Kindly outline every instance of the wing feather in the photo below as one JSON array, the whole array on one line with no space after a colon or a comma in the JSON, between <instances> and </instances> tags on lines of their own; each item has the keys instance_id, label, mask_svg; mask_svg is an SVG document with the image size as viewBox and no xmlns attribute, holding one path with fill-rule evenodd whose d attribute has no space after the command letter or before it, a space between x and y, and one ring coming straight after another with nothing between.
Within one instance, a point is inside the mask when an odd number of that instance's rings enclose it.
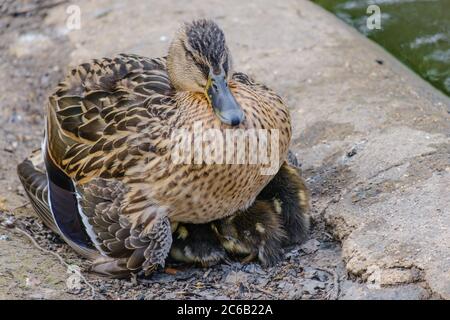
<instances>
[{"instance_id":1,"label":"wing feather","mask_svg":"<svg viewBox=\"0 0 450 320\"><path fill-rule=\"evenodd\" d=\"M153 135L162 133L161 124L174 107L172 97L174 90L167 75L165 58L151 59L134 55L123 54L111 59L106 58L83 64L72 70L64 81L60 83L54 95L49 99L47 124L48 150L51 158L66 174L77 182L84 183L96 177L123 176L123 171L135 163L135 159L142 158L143 153L155 153L157 148L148 148L143 152L138 147L140 142L134 140L139 138L135 133L144 129L149 131ZM128 152L126 146L137 146ZM121 165L121 161L127 161L127 166ZM101 158L95 155L101 150ZM152 133L152 126L156 127Z\"/></svg>"},{"instance_id":2,"label":"wing feather","mask_svg":"<svg viewBox=\"0 0 450 320\"><path fill-rule=\"evenodd\" d=\"M27 159L18 165L18 174L27 195L35 211L44 224L54 232L62 236L65 241L77 252L88 259L93 260L99 257L98 253L86 246L81 245L64 235L58 226L53 214L50 209L48 200L49 198L47 178L46 172L44 166L44 162L40 154L40 150L38 150L28 159Z\"/></svg>"}]
</instances>

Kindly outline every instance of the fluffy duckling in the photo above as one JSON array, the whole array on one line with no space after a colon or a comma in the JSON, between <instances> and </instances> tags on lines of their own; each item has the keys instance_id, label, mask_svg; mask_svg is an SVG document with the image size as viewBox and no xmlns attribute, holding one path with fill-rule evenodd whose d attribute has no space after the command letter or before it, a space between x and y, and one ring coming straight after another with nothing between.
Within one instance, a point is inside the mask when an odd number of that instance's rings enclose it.
<instances>
[{"instance_id":1,"label":"fluffy duckling","mask_svg":"<svg viewBox=\"0 0 450 320\"><path fill-rule=\"evenodd\" d=\"M228 254L244 263L248 263L252 261L257 260L265 267L274 265L281 260L283 252L282 248L282 244L286 239L286 234L282 226L281 218L282 218L275 202L270 200L260 200L255 201L253 205L246 210L241 211L230 217L213 222L212 225L214 231L218 237L221 244Z\"/></svg>"},{"instance_id":2,"label":"fluffy duckling","mask_svg":"<svg viewBox=\"0 0 450 320\"><path fill-rule=\"evenodd\" d=\"M283 245L286 246L301 243L307 238L310 226L310 217L308 213L309 207L309 195L308 190L301 176L301 171L299 167L285 162L273 179L262 191L256 199L263 199L273 201L276 211L281 214L281 220L282 226L285 231L287 236L283 242Z\"/></svg>"},{"instance_id":3,"label":"fluffy duckling","mask_svg":"<svg viewBox=\"0 0 450 320\"><path fill-rule=\"evenodd\" d=\"M198 265L204 267L209 267L227 259L225 248L222 245L214 231L212 222L205 224L179 224L172 236L173 236L173 241L170 253L170 260Z\"/></svg>"}]
</instances>

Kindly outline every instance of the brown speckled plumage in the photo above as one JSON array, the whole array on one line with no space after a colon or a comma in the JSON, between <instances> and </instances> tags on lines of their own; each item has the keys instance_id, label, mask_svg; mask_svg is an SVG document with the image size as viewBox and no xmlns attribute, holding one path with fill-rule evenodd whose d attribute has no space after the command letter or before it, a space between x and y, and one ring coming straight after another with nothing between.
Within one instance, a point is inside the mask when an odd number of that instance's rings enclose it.
<instances>
[{"instance_id":1,"label":"brown speckled plumage","mask_svg":"<svg viewBox=\"0 0 450 320\"><path fill-rule=\"evenodd\" d=\"M50 193L63 199L71 192L77 199L79 219L86 230L86 238L92 243L83 243L78 249L67 234L63 237L76 250L94 260L94 270L106 274L117 275L141 269L151 271L158 265L163 265L171 244L170 222L203 223L228 216L251 205L257 195L273 176L261 175L261 165L247 164L241 165L174 164L170 157L173 146L170 139L172 132L180 128L189 128L199 120L205 129L278 129L280 133L279 157L281 162L286 158L291 134L290 116L287 108L278 95L266 87L255 83L242 73L227 73L228 85L234 97L244 111L245 120L235 128L221 122L211 108L202 86L206 83L198 64L211 69L218 45L212 45L213 52L208 51L208 44L195 48L198 39L210 39L218 29L212 22L206 20L210 34L202 38L202 30L188 24L178 32L170 48L168 57L152 59L135 55L123 54L86 63L74 68L49 98L47 109L47 123L44 156L57 179ZM224 52L218 63L230 63L229 52ZM48 220L52 216L47 209L36 210ZM18 169L22 182L27 180L23 165ZM192 50L199 60L194 62L186 50ZM189 37L187 30L196 35L195 39ZM226 48L223 37L222 48ZM53 211L59 209L54 205Z\"/></svg>"}]
</instances>

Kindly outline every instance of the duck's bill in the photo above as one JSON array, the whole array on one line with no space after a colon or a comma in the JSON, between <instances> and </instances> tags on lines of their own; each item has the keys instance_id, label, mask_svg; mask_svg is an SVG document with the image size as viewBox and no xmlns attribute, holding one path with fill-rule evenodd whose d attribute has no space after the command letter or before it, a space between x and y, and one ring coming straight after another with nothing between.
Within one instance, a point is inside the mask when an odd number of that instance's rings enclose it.
<instances>
[{"instance_id":1,"label":"duck's bill","mask_svg":"<svg viewBox=\"0 0 450 320\"><path fill-rule=\"evenodd\" d=\"M229 125L236 126L242 123L244 119L244 113L241 107L237 102L235 98L232 94L227 84L226 78L223 73L219 75L210 75L210 78L208 82L207 93L208 97L216 115L220 120L222 122Z\"/></svg>"}]
</instances>

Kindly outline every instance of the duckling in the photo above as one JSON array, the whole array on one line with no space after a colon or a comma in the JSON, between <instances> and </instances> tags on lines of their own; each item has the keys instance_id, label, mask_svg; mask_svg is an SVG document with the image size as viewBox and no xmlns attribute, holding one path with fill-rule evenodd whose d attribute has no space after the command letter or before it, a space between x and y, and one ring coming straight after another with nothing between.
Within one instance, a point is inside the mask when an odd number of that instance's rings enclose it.
<instances>
[{"instance_id":1,"label":"duckling","mask_svg":"<svg viewBox=\"0 0 450 320\"><path fill-rule=\"evenodd\" d=\"M309 193L304 181L301 176L301 170L296 157L289 152L288 161L283 164L278 172L275 176L256 198L259 199L264 199L273 201L277 211L282 215L281 220L283 228L288 236L283 241L283 246L287 246L301 243L307 238L310 226L310 217L308 213L309 207Z\"/></svg>"},{"instance_id":2,"label":"duckling","mask_svg":"<svg viewBox=\"0 0 450 320\"><path fill-rule=\"evenodd\" d=\"M193 264L203 267L210 267L220 262L227 261L227 255L225 250L214 231L212 223L202 224L182 224L180 223L173 234L173 241L169 257L169 262L179 262Z\"/></svg>"},{"instance_id":3,"label":"duckling","mask_svg":"<svg viewBox=\"0 0 450 320\"><path fill-rule=\"evenodd\" d=\"M217 221L212 223L213 228L226 252L233 257L238 258L241 262L246 263L257 260L265 267L273 266L281 260L283 253L282 244L286 239L287 236L282 226L280 213L274 201L261 199L256 201L253 205L247 209L238 212L234 215Z\"/></svg>"},{"instance_id":4,"label":"duckling","mask_svg":"<svg viewBox=\"0 0 450 320\"><path fill-rule=\"evenodd\" d=\"M302 242L307 237L309 229L309 217L308 213L309 201L307 189L300 175L297 159L290 152L288 159L282 166L275 176L257 197L255 201L248 209L239 211L231 216L226 218L217 220L207 224L194 225L190 224L180 224L177 238L172 245L171 256L174 260L208 266L225 260L225 252L245 263L256 260L266 267L275 265L283 257L283 247Z\"/></svg>"},{"instance_id":5,"label":"duckling","mask_svg":"<svg viewBox=\"0 0 450 320\"><path fill-rule=\"evenodd\" d=\"M198 20L181 26L170 45L167 57L153 59L131 54L121 54L112 58L97 59L74 68L49 98L47 103L45 136L41 150L45 166L48 194L47 203L43 202L30 187L33 180L24 169L30 162L18 167L18 174L38 215L56 230L73 249L92 262L92 271L115 277L121 277L140 271L149 273L164 265L172 244L172 225L178 223L205 223L226 217L249 206L274 174L262 174L263 164L222 165L203 162L176 163L172 157L175 146L170 136L179 129L191 129L199 122L205 130L212 128L224 133L229 130L246 129L279 130L278 159L286 159L291 135L291 122L288 108L277 94L265 86L258 84L242 73L233 72L232 59L222 30L211 20Z\"/></svg>"},{"instance_id":6,"label":"duckling","mask_svg":"<svg viewBox=\"0 0 450 320\"><path fill-rule=\"evenodd\" d=\"M256 200L248 209L240 211L228 217L205 224L180 224L175 232L170 254L170 262L181 262L198 265L204 267L209 267L218 263L234 258L246 264L256 259L265 267L275 265L283 256L282 243L287 240L287 235L283 228L280 215L276 202L268 200Z\"/></svg>"}]
</instances>

